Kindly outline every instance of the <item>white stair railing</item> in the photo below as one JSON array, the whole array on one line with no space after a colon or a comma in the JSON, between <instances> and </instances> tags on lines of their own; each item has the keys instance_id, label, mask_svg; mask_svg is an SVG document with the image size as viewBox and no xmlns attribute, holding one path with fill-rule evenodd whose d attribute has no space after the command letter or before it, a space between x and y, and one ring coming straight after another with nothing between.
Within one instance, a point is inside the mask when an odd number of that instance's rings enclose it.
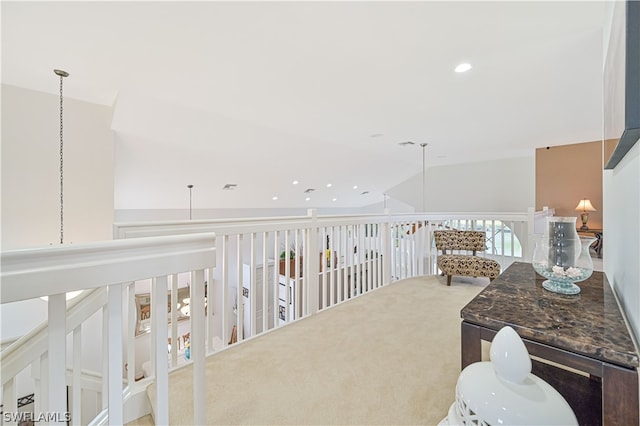
<instances>
[{"instance_id":1,"label":"white stair railing","mask_svg":"<svg viewBox=\"0 0 640 426\"><path fill-rule=\"evenodd\" d=\"M174 343L178 341L178 285L184 274L188 276L190 291L189 321L191 361L194 368L194 419L204 421L204 361L206 355L235 341L241 341L374 290L395 280L437 273L433 231L441 228L484 229L487 233L488 256L498 256L504 268L513 261L527 258L533 213L439 213L394 215L318 216L311 210L308 215L299 217L114 224L115 241L2 253L2 304L49 295L49 324L46 332L28 343L17 342L0 355L5 412L15 410L16 374L31 367L36 394L36 411L43 413L64 413L70 408L55 396L66 394L65 385L71 386L71 424L80 424L82 400L83 365L74 361L83 357L84 323L94 312L102 312L102 330L90 330L102 336L102 347L92 349L102 356L102 388L100 392L102 414L93 423L119 423L124 420L123 397L135 382L141 356L136 349L139 309L136 305L136 286L143 282L150 282L152 321L149 347L151 371L144 383L155 380L157 388L155 419L160 424L168 422L168 370L178 367L178 345L172 344L168 354L167 337ZM70 291L96 289L89 297L99 298L99 303L71 302L68 315L63 294ZM83 314L74 320L71 306L76 304ZM167 298L171 312L167 317ZM294 251L292 260L286 254Z\"/></svg>"},{"instance_id":2,"label":"white stair railing","mask_svg":"<svg viewBox=\"0 0 640 426\"><path fill-rule=\"evenodd\" d=\"M146 238L124 241L113 241L2 252L2 290L0 300L3 305L48 296L48 322L17 341L0 354L4 408L3 424L15 424L22 420L17 414L17 378L20 373L30 368L32 372L36 407L31 416L52 424L82 424L83 366L83 323L97 311L103 311L102 348L90 348L93 357L102 356L102 397L103 421L112 424L123 424L125 420L123 410L123 393L127 391L126 384L134 382L130 373L127 381L123 373L125 362L123 350L126 343L129 351L134 347L132 339L123 340L123 314L130 311L130 305L123 305L123 289L135 281L150 278L155 281L155 300L152 331L158 348L153 353L156 368L155 373L158 389L159 406L168 406L167 379L167 277L182 272L192 272L191 328L198 331L191 347L194 370L204 377L204 301L204 271L215 266L215 234L202 234ZM81 300L71 303L68 311L65 293L79 290L92 290ZM202 383L195 383L193 396L201 399L204 394ZM160 423L168 423L168 412L160 412L155 419ZM67 405L67 386L70 386L72 413ZM198 401L194 411L204 413L203 401ZM71 335L72 350L68 350L67 335ZM67 375L67 366L71 367L71 374Z\"/></svg>"},{"instance_id":3,"label":"white stair railing","mask_svg":"<svg viewBox=\"0 0 640 426\"><path fill-rule=\"evenodd\" d=\"M421 275L438 273L435 263L437 254L433 242L433 231L438 228L483 229L487 232L487 252L483 254L497 259L505 269L512 261L527 258L528 213L431 213L331 216L317 216L313 209L307 216L262 218L173 221L142 223L120 223L114 225L114 238L126 239L147 236L215 232L217 237L218 268L211 272L212 309L207 311L206 328L210 342L215 337L226 346L237 336L237 341L244 340L372 290L395 280ZM288 262L288 252L294 252L294 257Z\"/></svg>"}]
</instances>

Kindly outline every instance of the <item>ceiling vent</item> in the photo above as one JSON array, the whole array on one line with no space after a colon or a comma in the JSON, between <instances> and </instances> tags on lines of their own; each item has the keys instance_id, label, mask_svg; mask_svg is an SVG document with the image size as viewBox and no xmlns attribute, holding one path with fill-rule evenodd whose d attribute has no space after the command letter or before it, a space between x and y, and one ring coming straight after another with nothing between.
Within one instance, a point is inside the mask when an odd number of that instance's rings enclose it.
<instances>
[{"instance_id":1,"label":"ceiling vent","mask_svg":"<svg viewBox=\"0 0 640 426\"><path fill-rule=\"evenodd\" d=\"M313 192L314 191L316 190L312 188L309 188L307 189L303 192L308 194Z\"/></svg>"},{"instance_id":2,"label":"ceiling vent","mask_svg":"<svg viewBox=\"0 0 640 426\"><path fill-rule=\"evenodd\" d=\"M366 195L370 192L368 191L364 191L360 194L362 195Z\"/></svg>"},{"instance_id":3,"label":"ceiling vent","mask_svg":"<svg viewBox=\"0 0 640 426\"><path fill-rule=\"evenodd\" d=\"M236 189L237 185L238 184L225 184L223 188L223 190L232 190Z\"/></svg>"}]
</instances>

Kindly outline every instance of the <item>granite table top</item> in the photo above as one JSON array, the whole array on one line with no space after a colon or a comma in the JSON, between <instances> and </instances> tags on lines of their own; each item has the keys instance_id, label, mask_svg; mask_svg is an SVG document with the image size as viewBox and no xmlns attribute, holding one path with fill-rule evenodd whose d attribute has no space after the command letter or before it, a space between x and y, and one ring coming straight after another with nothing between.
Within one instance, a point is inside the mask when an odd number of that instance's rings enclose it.
<instances>
[{"instance_id":1,"label":"granite table top","mask_svg":"<svg viewBox=\"0 0 640 426\"><path fill-rule=\"evenodd\" d=\"M496 331L507 325L511 326L521 337L602 361L630 368L636 368L639 364L638 354L606 277L602 272L594 271L590 278L576 284L582 289L578 295L562 295L547 291L542 286L544 278L537 274L530 263L516 262L510 266L461 310L461 316L464 321L483 326Z\"/></svg>"}]
</instances>

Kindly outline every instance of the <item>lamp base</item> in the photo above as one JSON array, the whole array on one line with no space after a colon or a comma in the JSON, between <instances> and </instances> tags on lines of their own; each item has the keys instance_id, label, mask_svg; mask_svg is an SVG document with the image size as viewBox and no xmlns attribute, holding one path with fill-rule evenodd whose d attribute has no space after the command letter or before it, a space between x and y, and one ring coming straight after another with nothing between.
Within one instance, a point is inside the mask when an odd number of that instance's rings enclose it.
<instances>
[{"instance_id":1,"label":"lamp base","mask_svg":"<svg viewBox=\"0 0 640 426\"><path fill-rule=\"evenodd\" d=\"M588 220L589 216L589 213L585 212L584 211L581 215L582 226L578 229L583 230L587 230L589 229L587 225Z\"/></svg>"},{"instance_id":2,"label":"lamp base","mask_svg":"<svg viewBox=\"0 0 640 426\"><path fill-rule=\"evenodd\" d=\"M580 293L581 289L573 283L567 282L559 282L551 280L545 280L542 284L543 288L549 291L556 293L568 295L572 295Z\"/></svg>"}]
</instances>

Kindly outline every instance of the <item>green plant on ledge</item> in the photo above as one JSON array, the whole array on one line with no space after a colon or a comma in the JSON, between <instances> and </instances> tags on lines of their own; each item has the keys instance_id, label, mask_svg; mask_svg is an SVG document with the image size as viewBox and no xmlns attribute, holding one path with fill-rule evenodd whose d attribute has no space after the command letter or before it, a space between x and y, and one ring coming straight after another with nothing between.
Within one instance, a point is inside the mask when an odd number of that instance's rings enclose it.
<instances>
[{"instance_id":1,"label":"green plant on ledge","mask_svg":"<svg viewBox=\"0 0 640 426\"><path fill-rule=\"evenodd\" d=\"M286 275L286 269L288 264L289 270L289 277L294 277L297 269L302 275L303 266L302 261L302 256L298 256L299 261L296 261L296 248L292 245L289 250L283 249L280 254L279 269L280 275ZM296 263L300 264L297 268L296 267Z\"/></svg>"},{"instance_id":2,"label":"green plant on ledge","mask_svg":"<svg viewBox=\"0 0 640 426\"><path fill-rule=\"evenodd\" d=\"M280 258L281 260L290 259L294 259L296 255L295 245L291 245L290 249L288 251L284 249L283 248L280 254Z\"/></svg>"}]
</instances>

